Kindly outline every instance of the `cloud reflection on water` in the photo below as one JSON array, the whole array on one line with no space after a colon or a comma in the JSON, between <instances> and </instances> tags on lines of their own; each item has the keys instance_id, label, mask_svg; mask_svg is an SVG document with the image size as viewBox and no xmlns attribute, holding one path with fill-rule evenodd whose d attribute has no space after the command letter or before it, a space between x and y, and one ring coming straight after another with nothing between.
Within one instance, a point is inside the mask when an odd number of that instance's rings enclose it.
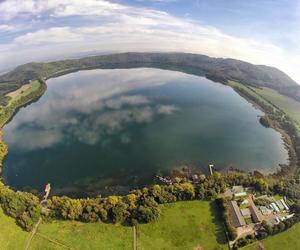
<instances>
[{"instance_id":1,"label":"cloud reflection on water","mask_svg":"<svg viewBox=\"0 0 300 250\"><path fill-rule=\"evenodd\" d=\"M65 142L66 136L70 136L83 143L92 145L98 143L104 135L108 135L120 132L127 123L135 123L139 124L151 122L156 115L168 115L172 114L178 110L174 105L161 105L153 102L146 96L129 92L140 89L164 85L175 79L184 79L184 74L177 72L168 75L168 71L161 71L157 74L157 70L133 69L127 70L117 70L118 74L112 70L104 70L82 71L54 79L48 80L48 89L44 96L37 102L24 109L19 112L5 129L5 139L8 144L16 150L33 150L50 147L58 143ZM120 138L122 143L130 143L130 136Z\"/></svg>"}]
</instances>

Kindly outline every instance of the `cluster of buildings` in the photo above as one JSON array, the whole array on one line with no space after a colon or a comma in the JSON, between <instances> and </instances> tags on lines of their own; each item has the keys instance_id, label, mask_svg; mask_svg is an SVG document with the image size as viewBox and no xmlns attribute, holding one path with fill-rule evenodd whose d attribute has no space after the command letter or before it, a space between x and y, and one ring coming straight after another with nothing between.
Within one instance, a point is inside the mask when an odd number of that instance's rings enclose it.
<instances>
[{"instance_id":1,"label":"cluster of buildings","mask_svg":"<svg viewBox=\"0 0 300 250\"><path fill-rule=\"evenodd\" d=\"M231 220L231 224L236 228L245 226L249 224L258 223L262 222L263 219L258 209L255 205L251 194L248 194L247 190L242 186L233 186L232 188L228 189L225 193L226 197L231 199L229 200L228 201L228 207Z\"/></svg>"},{"instance_id":2,"label":"cluster of buildings","mask_svg":"<svg viewBox=\"0 0 300 250\"><path fill-rule=\"evenodd\" d=\"M231 223L237 230L238 234L238 237L241 237L251 233L254 233L262 221L265 221L271 225L277 224L281 221L293 217L293 214L290 213L288 205L284 199L275 199L274 197L265 195L264 196L256 197L253 194L251 188L245 188L242 186L234 186L227 189L223 195L227 200L228 210ZM257 202L262 201L264 202Z\"/></svg>"}]
</instances>

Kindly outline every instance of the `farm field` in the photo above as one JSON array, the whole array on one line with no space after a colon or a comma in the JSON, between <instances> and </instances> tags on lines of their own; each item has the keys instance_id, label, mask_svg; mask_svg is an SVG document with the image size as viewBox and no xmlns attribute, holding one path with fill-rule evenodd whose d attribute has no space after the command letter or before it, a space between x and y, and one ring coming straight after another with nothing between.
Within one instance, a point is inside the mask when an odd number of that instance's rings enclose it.
<instances>
[{"instance_id":1,"label":"farm field","mask_svg":"<svg viewBox=\"0 0 300 250\"><path fill-rule=\"evenodd\" d=\"M36 80L35 81L31 81L24 89L23 91L22 89L21 91L22 87L18 90L6 95L11 97L11 99L9 100L9 104L13 104L11 103L18 101L20 98L25 97L30 94L30 93L36 91L40 86L40 82Z\"/></svg>"},{"instance_id":2,"label":"farm field","mask_svg":"<svg viewBox=\"0 0 300 250\"><path fill-rule=\"evenodd\" d=\"M277 106L293 118L296 122L300 124L300 102L298 102L289 97L281 95L276 91L269 88L260 88L262 89L255 88L255 91L266 99L273 103L273 104Z\"/></svg>"},{"instance_id":3,"label":"farm field","mask_svg":"<svg viewBox=\"0 0 300 250\"><path fill-rule=\"evenodd\" d=\"M217 249L227 249L226 240L223 227L217 211L216 205L214 202L200 201L190 201L186 202L179 202L169 205L165 205L162 209L162 214L157 222L141 225L138 226L138 234L138 249L154 249Z\"/></svg>"}]
</instances>

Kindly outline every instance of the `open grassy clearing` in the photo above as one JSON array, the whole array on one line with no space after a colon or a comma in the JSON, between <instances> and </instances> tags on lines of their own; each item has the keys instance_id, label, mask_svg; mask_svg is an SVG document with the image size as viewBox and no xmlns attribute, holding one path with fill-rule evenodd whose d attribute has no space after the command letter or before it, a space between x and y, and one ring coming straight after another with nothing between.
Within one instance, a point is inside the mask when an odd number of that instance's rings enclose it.
<instances>
[{"instance_id":1,"label":"open grassy clearing","mask_svg":"<svg viewBox=\"0 0 300 250\"><path fill-rule=\"evenodd\" d=\"M260 244L264 246L266 250L295 250L300 249L300 242L299 238L300 232L300 223L298 223L291 228L286 231L273 236L270 236L264 240L260 242L256 242L241 249L246 250L255 250L259 249L258 246Z\"/></svg>"},{"instance_id":2,"label":"open grassy clearing","mask_svg":"<svg viewBox=\"0 0 300 250\"><path fill-rule=\"evenodd\" d=\"M266 99L268 100L277 106L285 112L295 120L296 122L300 124L300 102L298 102L291 98L280 94L276 91L269 88L260 88L262 89L255 88L255 91Z\"/></svg>"},{"instance_id":3,"label":"open grassy clearing","mask_svg":"<svg viewBox=\"0 0 300 250\"><path fill-rule=\"evenodd\" d=\"M13 218L6 216L3 212L2 208L0 206L0 249L3 250L13 250L24 249L25 244L26 240L29 235L30 234L24 231L20 228L20 227L15 224L15 220Z\"/></svg>"},{"instance_id":4,"label":"open grassy clearing","mask_svg":"<svg viewBox=\"0 0 300 250\"><path fill-rule=\"evenodd\" d=\"M218 211L214 202L198 201L188 201L186 202L179 202L172 204L164 205L162 208L163 213L157 222L141 225L138 226L138 249L188 249L213 249L227 249L226 240L222 223L218 215Z\"/></svg>"},{"instance_id":5,"label":"open grassy clearing","mask_svg":"<svg viewBox=\"0 0 300 250\"><path fill-rule=\"evenodd\" d=\"M64 221L53 221L55 222L41 224L38 230L38 234L61 243L61 244L78 249L132 249L132 228L119 225L99 223L87 223ZM40 242L35 242L32 249L39 249L45 245ZM36 237L41 238L44 242L47 240L38 235ZM55 244L48 241L48 244L54 245ZM57 249L60 249L59 245L56 245Z\"/></svg>"},{"instance_id":6,"label":"open grassy clearing","mask_svg":"<svg viewBox=\"0 0 300 250\"><path fill-rule=\"evenodd\" d=\"M8 105L12 104L14 102L18 101L19 99L28 95L32 92L37 91L40 86L40 82L36 80L30 82L30 86L25 90L20 92L17 96L14 97L9 100Z\"/></svg>"},{"instance_id":7,"label":"open grassy clearing","mask_svg":"<svg viewBox=\"0 0 300 250\"><path fill-rule=\"evenodd\" d=\"M99 223L85 223L65 221L56 221L54 222L41 224L36 235L34 237L30 247L31 250L45 250L68 249L68 247L74 249L128 249L132 249L132 228L118 225ZM0 250L19 250L24 248L29 237L30 233L23 231L20 227L16 225L14 220L4 214L0 207Z\"/></svg>"},{"instance_id":8,"label":"open grassy clearing","mask_svg":"<svg viewBox=\"0 0 300 250\"><path fill-rule=\"evenodd\" d=\"M162 206L162 214L158 221L148 224L138 226L137 239L138 249L194 249L198 247L205 249L227 249L226 240L221 220L218 216L218 212L214 202L198 201L188 201L186 202L179 202ZM118 225L100 223L87 223L64 221L54 221L47 223L42 223L33 239L30 249L34 250L61 249L113 249L132 249L132 243L133 237L132 228ZM30 234L25 232L16 225L13 219L3 214L2 210L0 210L0 250L13 250L23 249Z\"/></svg>"},{"instance_id":9,"label":"open grassy clearing","mask_svg":"<svg viewBox=\"0 0 300 250\"><path fill-rule=\"evenodd\" d=\"M232 87L233 89L238 88L236 89L241 89L245 91L251 95L252 96L256 97L258 100L266 105L271 106L271 104L269 103L256 92L256 88L252 88L247 85L242 84L238 82L232 81L228 81L228 85Z\"/></svg>"}]
</instances>

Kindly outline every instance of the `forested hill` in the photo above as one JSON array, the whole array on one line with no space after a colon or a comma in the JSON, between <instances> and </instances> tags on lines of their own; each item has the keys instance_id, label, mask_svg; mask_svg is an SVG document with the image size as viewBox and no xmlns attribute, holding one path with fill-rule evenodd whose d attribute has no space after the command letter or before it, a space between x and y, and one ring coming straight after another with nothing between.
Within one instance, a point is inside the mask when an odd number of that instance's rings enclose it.
<instances>
[{"instance_id":1,"label":"forested hill","mask_svg":"<svg viewBox=\"0 0 300 250\"><path fill-rule=\"evenodd\" d=\"M183 53L121 53L115 54L87 57L79 59L64 60L46 63L30 63L22 65L10 72L0 76L0 94L13 90L32 79L43 78L47 79L56 76L83 69L104 68L123 68L151 66L152 67L172 69L199 75L204 75L208 78L217 81L225 83L229 80L235 80L245 84L256 86L265 86L276 90L283 94L290 96L299 101L300 101L300 86L287 75L283 72L275 68L261 65L255 65L245 62L239 60L207 57L203 55Z\"/></svg>"}]
</instances>

